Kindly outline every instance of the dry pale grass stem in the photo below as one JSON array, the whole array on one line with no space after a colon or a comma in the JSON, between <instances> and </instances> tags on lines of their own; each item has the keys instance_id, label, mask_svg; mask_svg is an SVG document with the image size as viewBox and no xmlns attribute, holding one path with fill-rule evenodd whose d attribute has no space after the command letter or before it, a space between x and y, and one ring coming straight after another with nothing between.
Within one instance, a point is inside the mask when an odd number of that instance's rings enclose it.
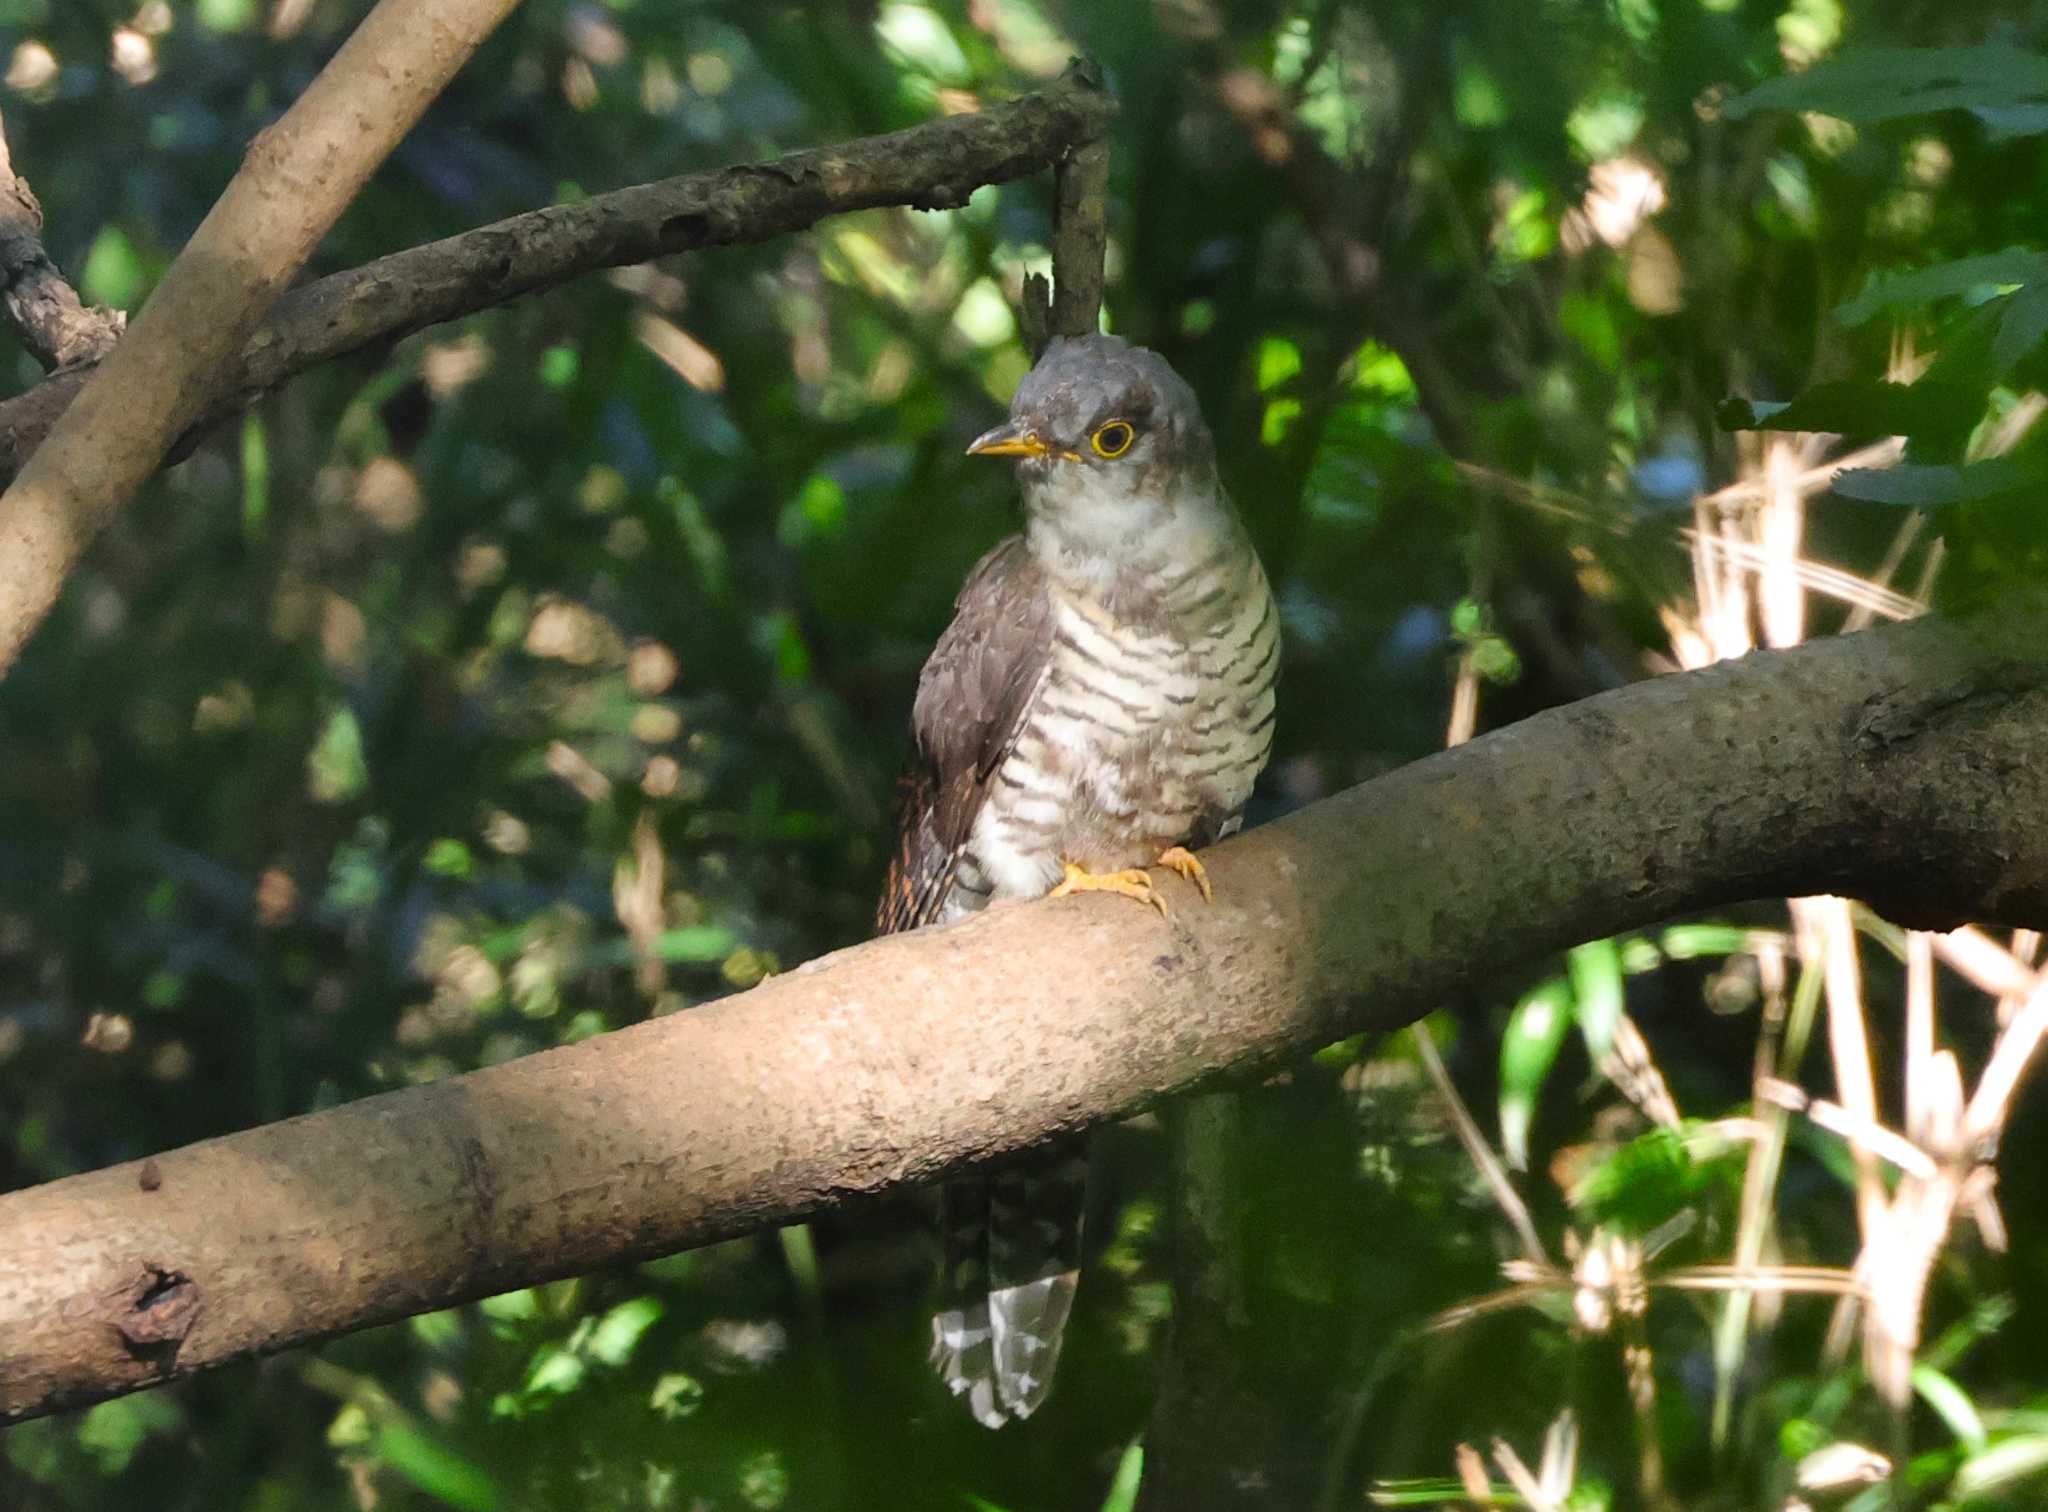
<instances>
[{"instance_id":1,"label":"dry pale grass stem","mask_svg":"<svg viewBox=\"0 0 2048 1512\"><path fill-rule=\"evenodd\" d=\"M1731 1263L1654 1269L1659 1253L1693 1225L1690 1211L1641 1238L1602 1228L1564 1234L1565 1266L1552 1263L1506 1168L1459 1097L1424 1029L1416 1027L1417 1047L1465 1148L1519 1241L1521 1254L1502 1262L1505 1290L1440 1312L1432 1331L1503 1309L1568 1297L1578 1332L1618 1336L1638 1421L1643 1503L1666 1503L1655 1418L1655 1374L1645 1321L1653 1287L1726 1293L1713 1338L1717 1383L1712 1436L1725 1444L1732 1419L1733 1385L1752 1327L1772 1321L1764 1303L1793 1291L1839 1298L1831 1340L1845 1347L1860 1319L1867 1373L1894 1410L1907 1404L1928 1279L1962 1213L1995 1249L2004 1242L1991 1167L2018 1082L2048 1033L2048 973L2037 968L2042 936L2021 930L2004 944L1969 926L1940 936L1901 930L1841 898L1788 899L1792 931L1751 930L1742 947L1756 962L1762 1012L1752 1078L1752 1116L1711 1126L1717 1137L1749 1142ZM1923 614L1943 554L1939 539L1923 547L1924 518L1906 515L1874 573L1866 577L1804 556L1807 506L1842 469L1890 466L1904 454L1897 439L1830 456L1833 437L1763 434L1743 438L1744 477L1696 500L1692 528L1680 532L1692 555L1694 600L1661 608L1677 665L1687 669L1806 639L1819 604L1838 605L1842 630ZM1793 1115L1841 1136L1854 1158L1860 1249L1854 1267L1773 1264L1775 1196ZM1886 1127L1879 1106L1858 932L1889 949L1905 966L1905 1106L1901 1128ZM1967 1095L1957 1056L1939 1044L1935 987L1938 962L1994 1003L2001 1034L1974 1092ZM1655 1126L1686 1138L1678 1110L1643 1038L1624 1013L1596 1068ZM1533 1473L1497 1439L1491 1456L1516 1496L1529 1507L1562 1506L1577 1455L1577 1428L1567 1412L1553 1428L1540 1471ZM1842 1441L1802 1459L1789 1509L1891 1475L1894 1461L1863 1446ZM1627 532L1627 521L1592 502L1466 466L1467 477L1530 508ZM2006 451L2048 411L2048 399L2028 394L1979 441L1981 455ZM1460 667L1447 743L1460 743L1477 725L1480 682L1468 656ZM1813 1098L1797 1084L1823 1011L1835 1100ZM1480 1504L1499 1496L1479 1451L1459 1445L1458 1470L1467 1495ZM1910 593L1891 586L1918 550L1922 565ZM1921 360L1902 347L1894 365L1910 372Z\"/></svg>"},{"instance_id":2,"label":"dry pale grass stem","mask_svg":"<svg viewBox=\"0 0 2048 1512\"><path fill-rule=\"evenodd\" d=\"M1907 1400L1927 1281L1961 1211L1994 1246L2003 1241L1990 1164L2016 1082L2048 1031L2048 992L2034 967L2040 936L2021 931L2005 946L1973 927L1937 936L1902 932L1837 898L1790 899L1799 976L1788 998L1788 963L1776 949L1756 952L1765 1008L1754 1073L1756 1128L1739 1211L1733 1276L1757 1272L1770 1249L1773 1196L1783 1156L1786 1114L1798 1112L1845 1139L1855 1160L1860 1252L1836 1320L1835 1339L1843 1343L1860 1309L1866 1368L1887 1403L1901 1409ZM1939 541L1928 550L1917 590L1904 595L1890 586L1920 538L1922 520L1909 515L1870 579L1805 559L1802 544L1807 501L1841 467L1885 465L1899 456L1894 442L1827 461L1826 438L1769 436L1752 452L1744 481L1698 501L1692 543L1696 604L1663 611L1681 664L1689 667L1746 653L1755 643L1782 648L1804 639L1810 593L1848 605L1843 629L1921 612L1940 560ZM1904 1128L1894 1131L1880 1121L1857 925L1899 953L1906 967ZM1935 968L1937 959L1995 1001L2003 1032L1977 1089L1966 1101L1957 1057L1936 1044ZM1717 1333L1716 1437L1726 1436L1733 1377L1752 1312L1747 1281L1730 1298ZM1810 1098L1794 1084L1817 1006L1825 1001L1828 1051L1838 1102ZM2048 401L2028 394L1980 440L1981 455L2007 451L2048 409ZM1920 359L1902 347L1895 365L1910 372ZM1819 1290L1829 1273L1817 1270L1808 1280Z\"/></svg>"}]
</instances>

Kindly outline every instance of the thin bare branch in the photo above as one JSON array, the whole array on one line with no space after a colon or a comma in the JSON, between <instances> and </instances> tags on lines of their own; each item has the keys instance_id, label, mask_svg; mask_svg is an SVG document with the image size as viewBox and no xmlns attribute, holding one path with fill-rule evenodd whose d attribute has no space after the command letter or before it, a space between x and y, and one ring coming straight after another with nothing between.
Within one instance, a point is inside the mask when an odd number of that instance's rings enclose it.
<instances>
[{"instance_id":1,"label":"thin bare branch","mask_svg":"<svg viewBox=\"0 0 2048 1512\"><path fill-rule=\"evenodd\" d=\"M1416 1026L1413 1036L1417 1051L1450 1115L1459 1138L1518 1237L1529 1264L1548 1269L1550 1262L1527 1208L1451 1080L1425 1024Z\"/></svg>"},{"instance_id":2,"label":"thin bare branch","mask_svg":"<svg viewBox=\"0 0 2048 1512\"><path fill-rule=\"evenodd\" d=\"M146 304L132 329L107 357L0 499L0 674L5 672L49 609L78 558L221 388L247 335L371 174L517 0L381 0L296 102L252 142L243 164Z\"/></svg>"},{"instance_id":3,"label":"thin bare branch","mask_svg":"<svg viewBox=\"0 0 2048 1512\"><path fill-rule=\"evenodd\" d=\"M958 207L981 185L1007 182L1056 164L1072 149L1100 137L1115 111L1111 98L1077 67L1045 91L895 133L624 189L528 213L393 255L287 292L223 363L197 410L181 423L185 443L294 375L340 356L501 304L587 273L686 251L761 241L806 227L831 215L892 204L927 209ZM23 395L0 403L0 481L12 481L77 397L94 369L58 373ZM7 630L8 600L0 594L0 632ZM9 659L0 633L0 667Z\"/></svg>"}]
</instances>

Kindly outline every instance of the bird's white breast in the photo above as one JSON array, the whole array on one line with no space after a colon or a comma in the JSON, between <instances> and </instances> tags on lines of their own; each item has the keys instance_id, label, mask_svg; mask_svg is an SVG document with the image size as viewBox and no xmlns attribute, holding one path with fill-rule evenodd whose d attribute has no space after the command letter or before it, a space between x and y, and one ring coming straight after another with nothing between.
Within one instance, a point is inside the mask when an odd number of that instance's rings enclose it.
<instances>
[{"instance_id":1,"label":"bird's white breast","mask_svg":"<svg viewBox=\"0 0 2048 1512\"><path fill-rule=\"evenodd\" d=\"M1238 542L1184 572L1157 574L1157 600L1143 616L1116 616L1087 596L1055 588L1054 638L1047 666L1014 750L1000 767L970 836L968 849L991 898L1039 896L1056 884L1069 860L1096 872L1151 864L1167 847L1230 832L1270 751L1278 644L1277 618L1262 571L1248 547Z\"/></svg>"}]
</instances>

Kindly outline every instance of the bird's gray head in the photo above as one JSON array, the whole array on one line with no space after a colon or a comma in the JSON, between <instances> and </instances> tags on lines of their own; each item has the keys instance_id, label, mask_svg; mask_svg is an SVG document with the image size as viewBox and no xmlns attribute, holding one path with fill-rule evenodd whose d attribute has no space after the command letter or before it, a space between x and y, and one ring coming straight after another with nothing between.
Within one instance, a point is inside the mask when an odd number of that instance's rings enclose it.
<instances>
[{"instance_id":1,"label":"bird's gray head","mask_svg":"<svg viewBox=\"0 0 2048 1512\"><path fill-rule=\"evenodd\" d=\"M1213 444L1193 391L1159 355L1110 335L1054 339L1016 391L1008 420L975 440L969 454L1016 458L1034 550L1109 559L1156 558L1185 539L1190 548L1235 524L1217 482Z\"/></svg>"}]
</instances>

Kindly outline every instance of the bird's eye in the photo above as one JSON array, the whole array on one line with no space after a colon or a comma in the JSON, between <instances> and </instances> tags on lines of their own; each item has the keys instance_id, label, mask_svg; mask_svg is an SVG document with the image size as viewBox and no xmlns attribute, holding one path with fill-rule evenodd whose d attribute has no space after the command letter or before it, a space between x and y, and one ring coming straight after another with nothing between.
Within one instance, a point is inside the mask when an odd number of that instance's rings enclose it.
<instances>
[{"instance_id":1,"label":"bird's eye","mask_svg":"<svg viewBox=\"0 0 2048 1512\"><path fill-rule=\"evenodd\" d=\"M1136 437L1134 427L1125 420L1111 420L1098 427L1091 436L1091 447L1097 455L1105 459L1114 459L1127 452Z\"/></svg>"}]
</instances>

